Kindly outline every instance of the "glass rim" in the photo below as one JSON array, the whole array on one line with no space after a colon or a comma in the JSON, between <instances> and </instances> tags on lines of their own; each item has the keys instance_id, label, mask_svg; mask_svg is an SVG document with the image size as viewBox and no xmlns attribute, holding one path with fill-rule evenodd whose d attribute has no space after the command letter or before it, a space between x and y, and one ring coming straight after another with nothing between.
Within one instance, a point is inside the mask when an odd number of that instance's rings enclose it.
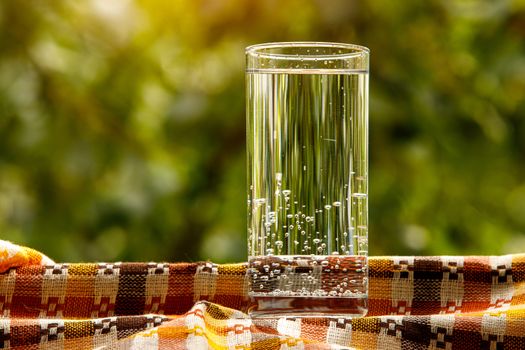
<instances>
[{"instance_id":1,"label":"glass rim","mask_svg":"<svg viewBox=\"0 0 525 350\"><path fill-rule=\"evenodd\" d=\"M261 58L283 60L297 60L299 56L303 60L333 59L342 60L356 58L370 53L370 49L364 46L353 44L330 42L304 41L298 41L294 42L273 42L257 44L246 47L245 54ZM276 49L279 48L310 48L314 49L319 48L331 48L348 50L348 52L329 54L301 53L303 54L289 54L265 52L262 50L269 49Z\"/></svg>"}]
</instances>

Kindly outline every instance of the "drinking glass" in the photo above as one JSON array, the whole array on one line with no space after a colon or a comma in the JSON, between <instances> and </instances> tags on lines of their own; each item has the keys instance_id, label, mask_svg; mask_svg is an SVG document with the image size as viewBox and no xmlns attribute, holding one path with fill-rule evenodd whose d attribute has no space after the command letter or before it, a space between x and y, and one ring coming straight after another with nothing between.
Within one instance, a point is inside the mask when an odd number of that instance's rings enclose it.
<instances>
[{"instance_id":1,"label":"drinking glass","mask_svg":"<svg viewBox=\"0 0 525 350\"><path fill-rule=\"evenodd\" d=\"M355 317L362 316L367 312L368 270L367 258L368 246L368 96L369 50L365 47L349 44L314 42L284 42L254 45L246 48L247 146L248 200L248 249L249 263L247 275L250 303L248 311L254 317L290 316L299 317L316 317L320 316Z\"/></svg>"}]
</instances>

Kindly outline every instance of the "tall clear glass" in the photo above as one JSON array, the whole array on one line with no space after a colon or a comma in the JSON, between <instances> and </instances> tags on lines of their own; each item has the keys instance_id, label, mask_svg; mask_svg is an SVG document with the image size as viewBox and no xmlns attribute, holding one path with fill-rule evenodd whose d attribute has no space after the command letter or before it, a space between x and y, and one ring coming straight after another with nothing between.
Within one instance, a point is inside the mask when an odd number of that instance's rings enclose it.
<instances>
[{"instance_id":1,"label":"tall clear glass","mask_svg":"<svg viewBox=\"0 0 525 350\"><path fill-rule=\"evenodd\" d=\"M248 246L249 266L247 276L249 282L250 314L256 317L287 315L297 317L335 316L340 317L361 317L367 312L368 270L367 260L368 244L368 96L369 50L365 47L347 44L314 42L285 42L255 45L246 48L248 214Z\"/></svg>"}]
</instances>

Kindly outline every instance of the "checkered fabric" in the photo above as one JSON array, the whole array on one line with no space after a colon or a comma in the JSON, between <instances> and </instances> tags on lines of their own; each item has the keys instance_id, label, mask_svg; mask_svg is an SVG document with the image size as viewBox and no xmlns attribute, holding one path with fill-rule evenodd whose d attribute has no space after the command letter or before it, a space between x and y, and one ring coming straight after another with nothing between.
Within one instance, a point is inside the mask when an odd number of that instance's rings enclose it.
<instances>
[{"instance_id":1,"label":"checkered fabric","mask_svg":"<svg viewBox=\"0 0 525 350\"><path fill-rule=\"evenodd\" d=\"M246 289L246 264L180 263L101 263L59 264L32 250L0 240L0 349L244 349L423 349L525 349L525 254L487 257L373 257L369 259L369 312L367 317L350 320L333 318L310 319L296 318L252 319L243 312L247 306ZM12 259L15 254L20 254L21 259Z\"/></svg>"}]
</instances>

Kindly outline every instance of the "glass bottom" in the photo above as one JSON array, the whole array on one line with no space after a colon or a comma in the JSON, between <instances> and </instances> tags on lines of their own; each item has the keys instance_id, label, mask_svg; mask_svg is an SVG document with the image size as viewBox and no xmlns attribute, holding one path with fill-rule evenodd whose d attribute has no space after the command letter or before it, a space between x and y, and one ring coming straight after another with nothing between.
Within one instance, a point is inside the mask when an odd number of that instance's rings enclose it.
<instances>
[{"instance_id":1,"label":"glass bottom","mask_svg":"<svg viewBox=\"0 0 525 350\"><path fill-rule=\"evenodd\" d=\"M368 283L367 260L366 256L338 255L311 255L307 256L295 255L285 255L275 256L254 256L249 258L247 273L249 303L248 312L252 317L277 317L281 316L300 317L332 317L351 318L364 316L367 311L367 287Z\"/></svg>"},{"instance_id":2,"label":"glass bottom","mask_svg":"<svg viewBox=\"0 0 525 350\"><path fill-rule=\"evenodd\" d=\"M362 317L366 315L368 308L368 299L366 295L359 297L275 297L266 297L258 296L250 298L250 304L248 308L248 314L253 318L270 318L283 317L306 318L353 318Z\"/></svg>"}]
</instances>

